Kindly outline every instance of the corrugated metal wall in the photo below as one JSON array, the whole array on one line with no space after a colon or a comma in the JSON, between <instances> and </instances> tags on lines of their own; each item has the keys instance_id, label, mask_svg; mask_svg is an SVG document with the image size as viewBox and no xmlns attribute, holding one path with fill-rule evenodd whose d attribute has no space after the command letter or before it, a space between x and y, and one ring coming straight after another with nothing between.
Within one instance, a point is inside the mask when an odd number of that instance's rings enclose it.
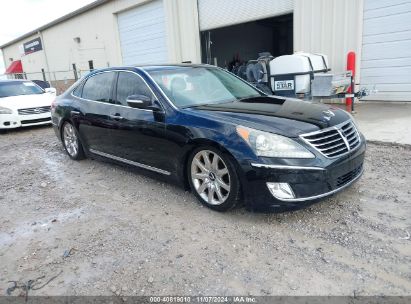
<instances>
[{"instance_id":1,"label":"corrugated metal wall","mask_svg":"<svg viewBox=\"0 0 411 304\"><path fill-rule=\"evenodd\" d=\"M165 15L162 0L155 0L125 11L118 14L117 18L122 55L123 64L128 65L156 63L163 63L168 61L168 55L166 41L166 36Z\"/></svg>"},{"instance_id":2,"label":"corrugated metal wall","mask_svg":"<svg viewBox=\"0 0 411 304\"><path fill-rule=\"evenodd\" d=\"M375 89L379 91L375 94L370 95L367 99L372 100L401 101L411 101L411 0L365 0L364 9L364 22L361 71L362 69L361 85L370 89Z\"/></svg>"},{"instance_id":3,"label":"corrugated metal wall","mask_svg":"<svg viewBox=\"0 0 411 304\"><path fill-rule=\"evenodd\" d=\"M198 0L200 30L202 31L222 27L271 17L291 13L293 10L293 4L294 0L260 0L256 1L244 0Z\"/></svg>"},{"instance_id":4,"label":"corrugated metal wall","mask_svg":"<svg viewBox=\"0 0 411 304\"><path fill-rule=\"evenodd\" d=\"M357 63L358 71L356 79L360 79L359 74L361 47L363 0L294 0L294 51L303 51L317 53L323 53L327 55L333 72L342 72L346 70L346 56L348 52L352 50L357 52Z\"/></svg>"}]
</instances>

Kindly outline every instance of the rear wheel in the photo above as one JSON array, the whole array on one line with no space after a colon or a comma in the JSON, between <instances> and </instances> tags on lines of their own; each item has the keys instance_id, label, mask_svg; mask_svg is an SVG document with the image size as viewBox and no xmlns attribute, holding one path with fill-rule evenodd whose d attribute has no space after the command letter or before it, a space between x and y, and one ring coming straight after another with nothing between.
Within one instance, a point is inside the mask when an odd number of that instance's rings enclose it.
<instances>
[{"instance_id":1,"label":"rear wheel","mask_svg":"<svg viewBox=\"0 0 411 304\"><path fill-rule=\"evenodd\" d=\"M193 192L196 196L205 206L218 211L225 211L234 207L240 199L240 184L233 161L229 157L218 150L211 147L199 148L194 151L189 159L188 168L188 173L190 186Z\"/></svg>"},{"instance_id":2,"label":"rear wheel","mask_svg":"<svg viewBox=\"0 0 411 304\"><path fill-rule=\"evenodd\" d=\"M62 137L63 145L69 157L75 160L80 160L85 158L83 148L80 141L78 137L78 134L74 126L69 122L65 122L63 125L62 130Z\"/></svg>"}]
</instances>

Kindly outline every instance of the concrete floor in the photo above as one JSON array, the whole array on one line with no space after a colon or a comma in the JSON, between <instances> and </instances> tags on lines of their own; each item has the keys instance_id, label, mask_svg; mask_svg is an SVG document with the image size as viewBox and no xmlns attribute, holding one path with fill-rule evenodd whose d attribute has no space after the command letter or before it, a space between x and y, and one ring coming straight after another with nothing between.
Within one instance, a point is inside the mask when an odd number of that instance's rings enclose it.
<instances>
[{"instance_id":1,"label":"concrete floor","mask_svg":"<svg viewBox=\"0 0 411 304\"><path fill-rule=\"evenodd\" d=\"M360 130L365 136L367 140L405 144L411 145L411 103L385 103L371 103L355 104L355 113L353 115L358 125ZM337 106L345 109L345 106Z\"/></svg>"}]
</instances>

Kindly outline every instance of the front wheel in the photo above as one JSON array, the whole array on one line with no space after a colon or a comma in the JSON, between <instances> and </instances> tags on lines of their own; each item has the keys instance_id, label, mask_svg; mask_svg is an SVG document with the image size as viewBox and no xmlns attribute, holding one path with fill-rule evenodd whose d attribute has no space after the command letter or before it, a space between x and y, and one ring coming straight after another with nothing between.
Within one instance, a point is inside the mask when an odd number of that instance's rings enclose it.
<instances>
[{"instance_id":1,"label":"front wheel","mask_svg":"<svg viewBox=\"0 0 411 304\"><path fill-rule=\"evenodd\" d=\"M78 137L78 134L74 126L69 122L65 122L62 127L62 139L63 145L69 157L75 160L80 160L85 158L83 148L80 141Z\"/></svg>"},{"instance_id":2,"label":"front wheel","mask_svg":"<svg viewBox=\"0 0 411 304\"><path fill-rule=\"evenodd\" d=\"M205 148L198 148L194 150L189 159L188 168L188 174L190 186L193 192L200 201L206 206L214 210L221 211L225 211L234 207L238 202L240 198L240 183L233 160L228 156L224 154L219 150L211 147Z\"/></svg>"}]
</instances>

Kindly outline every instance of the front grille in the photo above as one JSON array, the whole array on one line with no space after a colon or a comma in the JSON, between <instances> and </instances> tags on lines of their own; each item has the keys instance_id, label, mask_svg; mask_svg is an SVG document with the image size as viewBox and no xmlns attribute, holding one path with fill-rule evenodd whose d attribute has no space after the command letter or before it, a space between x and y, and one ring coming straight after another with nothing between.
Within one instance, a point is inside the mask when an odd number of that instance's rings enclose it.
<instances>
[{"instance_id":1,"label":"front grille","mask_svg":"<svg viewBox=\"0 0 411 304\"><path fill-rule=\"evenodd\" d=\"M47 117L47 118L36 119L28 120L22 120L21 123L22 125L29 124L44 122L48 122L49 120L51 123L51 117Z\"/></svg>"},{"instance_id":2,"label":"front grille","mask_svg":"<svg viewBox=\"0 0 411 304\"><path fill-rule=\"evenodd\" d=\"M300 136L303 140L318 151L325 156L329 158L333 158L338 157L347 153L359 147L360 143L360 137L357 130L355 126L351 120L336 126L319 131L301 135Z\"/></svg>"},{"instance_id":3,"label":"front grille","mask_svg":"<svg viewBox=\"0 0 411 304\"><path fill-rule=\"evenodd\" d=\"M40 107L30 108L20 109L18 110L18 114L21 115L28 115L39 114L46 113L51 111L51 107L49 106L44 106Z\"/></svg>"},{"instance_id":4,"label":"front grille","mask_svg":"<svg viewBox=\"0 0 411 304\"><path fill-rule=\"evenodd\" d=\"M354 179L361 173L362 169L362 165L360 165L360 166L353 170L337 178L336 186L339 187L340 187L348 183Z\"/></svg>"}]
</instances>

